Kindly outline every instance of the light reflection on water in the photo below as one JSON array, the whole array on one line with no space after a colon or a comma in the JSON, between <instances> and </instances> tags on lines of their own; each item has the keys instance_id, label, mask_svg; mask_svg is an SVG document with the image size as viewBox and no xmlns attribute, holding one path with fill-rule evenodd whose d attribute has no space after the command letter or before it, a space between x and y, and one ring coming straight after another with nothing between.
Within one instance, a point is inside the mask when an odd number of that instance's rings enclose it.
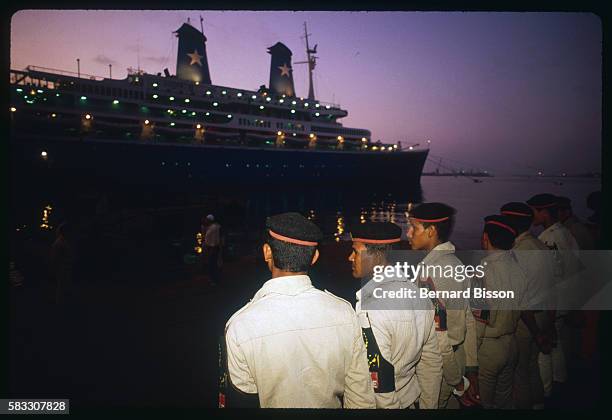
<instances>
[{"instance_id":1,"label":"light reflection on water","mask_svg":"<svg viewBox=\"0 0 612 420\"><path fill-rule=\"evenodd\" d=\"M337 216L337 226L336 231L334 234L336 243L337 242L338 242L342 239L344 239L343 236L345 230L344 217L343 219L342 214L339 210L336 214Z\"/></svg>"},{"instance_id":2,"label":"light reflection on water","mask_svg":"<svg viewBox=\"0 0 612 420\"><path fill-rule=\"evenodd\" d=\"M201 232L199 230L196 234L196 242L195 240L196 246L195 244L194 250L196 253L197 254L201 254L203 251L202 245L203 243L203 236Z\"/></svg>"},{"instance_id":3,"label":"light reflection on water","mask_svg":"<svg viewBox=\"0 0 612 420\"><path fill-rule=\"evenodd\" d=\"M310 209L302 213L306 218L316 224L322 229L324 236L336 242L346 241L350 241L350 227L354 224L370 221L380 222L385 221L389 221L396 224L402 228L402 239L407 240L406 236L408 225L408 220L405 213L409 205L399 205L394 202L384 202L371 203L371 207L365 208L360 208L359 214L353 214L353 212L339 210L333 211L322 209L317 210ZM201 254L203 251L202 245L203 241L203 235L198 231L196 232L193 250L197 254ZM329 219L333 217L333 226ZM257 229L253 229L253 233L258 233Z\"/></svg>"},{"instance_id":4,"label":"light reflection on water","mask_svg":"<svg viewBox=\"0 0 612 420\"><path fill-rule=\"evenodd\" d=\"M402 230L402 239L407 240L406 234L408 227L408 220L405 214L408 208L408 204L397 204L395 201L389 202L371 203L371 207L365 208L361 207L358 217L348 222L340 210L336 214L336 230L334 233L334 238L336 242L350 240L350 223L366 223L367 221L380 222L389 222L397 224Z\"/></svg>"},{"instance_id":5,"label":"light reflection on water","mask_svg":"<svg viewBox=\"0 0 612 420\"><path fill-rule=\"evenodd\" d=\"M510 201L524 201L536 193L547 192L571 198L575 214L583 220L592 213L586 206L585 198L591 192L602 188L598 179L565 179L561 185L553 180L514 178L485 178L482 183L474 183L467 179L450 177L422 177L422 191L391 196L375 192L353 191L295 191L290 194L285 192L253 193L245 195L207 197L196 203L201 207L205 206L222 219L221 225L227 228L226 233L238 233L235 240L255 242L260 239L266 216L289 211L297 211L318 225L325 235L327 241L338 242L350 240L349 232L353 225L370 221L389 221L398 225L402 230L402 239L406 240L408 226L406 214L412 204L422 201L442 201L454 207L457 211L456 220L451 239L460 249L478 249L484 216L497 213L501 205ZM26 225L40 232L50 232L56 225L70 217L66 211L66 198L49 194L24 208L18 208L13 229L20 234L26 231ZM203 210L190 210L189 205L171 203L178 209L171 218L157 218L164 229L155 229L170 239L181 237L192 253L201 254L203 238L199 230ZM86 204L71 213L72 217L91 218ZM122 212L122 198L115 197L111 201L116 213ZM234 206L231 211L222 203L230 203ZM180 220L176 227L170 223Z\"/></svg>"},{"instance_id":6,"label":"light reflection on water","mask_svg":"<svg viewBox=\"0 0 612 420\"><path fill-rule=\"evenodd\" d=\"M50 224L49 220L51 215L52 210L52 206L48 203L42 210L42 215L40 227L43 230L50 230L53 228Z\"/></svg>"},{"instance_id":7,"label":"light reflection on water","mask_svg":"<svg viewBox=\"0 0 612 420\"><path fill-rule=\"evenodd\" d=\"M314 223L316 220L315 211L312 209L311 209L306 216L308 220L312 221Z\"/></svg>"}]
</instances>

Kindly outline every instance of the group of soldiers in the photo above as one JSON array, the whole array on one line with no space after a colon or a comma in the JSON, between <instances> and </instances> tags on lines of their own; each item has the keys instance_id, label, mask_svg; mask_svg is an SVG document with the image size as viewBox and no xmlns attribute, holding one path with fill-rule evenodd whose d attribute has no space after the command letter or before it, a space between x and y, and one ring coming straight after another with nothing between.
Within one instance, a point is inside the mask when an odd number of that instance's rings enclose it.
<instances>
[{"instance_id":1,"label":"group of soldiers","mask_svg":"<svg viewBox=\"0 0 612 420\"><path fill-rule=\"evenodd\" d=\"M553 386L567 381L566 354L562 340L568 311L544 310L507 310L476 305L473 300L461 298L428 298L389 308L376 306L374 289L389 291L423 287L433 291L461 291L475 284L446 277L428 276L414 281L397 275L373 280L374 267L389 265L389 252L401 240L402 228L390 222L368 222L357 224L351 229L352 251L348 258L354 278L362 280L362 287L356 294L355 306L329 292L315 289L307 273L317 261L322 233L318 227L298 213L284 213L267 218L263 257L272 275L250 301L227 321L221 346L223 370L219 400L219 407L308 408L518 408L531 409L544 408L545 399L555 390ZM499 214L484 217L481 245L487 253L484 259L486 288L493 290L511 285L518 294L536 296L548 285L538 284L548 266L538 259L543 253L517 252L573 249L595 247L595 231L572 215L569 199L548 194L539 194L524 202L512 202L501 206ZM409 210L407 235L412 249L426 253L423 264L457 267L463 265L450 238L454 222L455 209L443 203L423 203ZM544 231L535 238L530 232L531 226L541 226Z\"/></svg>"}]
</instances>

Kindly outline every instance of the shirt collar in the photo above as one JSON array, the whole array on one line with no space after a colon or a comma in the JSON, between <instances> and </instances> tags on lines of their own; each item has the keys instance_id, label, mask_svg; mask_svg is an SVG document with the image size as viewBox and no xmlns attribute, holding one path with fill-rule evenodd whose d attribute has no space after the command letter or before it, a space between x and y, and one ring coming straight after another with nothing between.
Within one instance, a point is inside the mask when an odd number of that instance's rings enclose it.
<instances>
[{"instance_id":1,"label":"shirt collar","mask_svg":"<svg viewBox=\"0 0 612 420\"><path fill-rule=\"evenodd\" d=\"M441 243L434 247L426 256L423 260L424 264L429 264L442 256L447 254L451 254L455 252L455 246L449 241Z\"/></svg>"},{"instance_id":2,"label":"shirt collar","mask_svg":"<svg viewBox=\"0 0 612 420\"><path fill-rule=\"evenodd\" d=\"M512 254L512 250L490 250L492 251L488 251L482 260L482 262L488 261L486 262L489 262L496 261L506 257Z\"/></svg>"},{"instance_id":3,"label":"shirt collar","mask_svg":"<svg viewBox=\"0 0 612 420\"><path fill-rule=\"evenodd\" d=\"M550 226L543 231L542 234L556 230L561 226L560 222L556 222Z\"/></svg>"},{"instance_id":4,"label":"shirt collar","mask_svg":"<svg viewBox=\"0 0 612 420\"><path fill-rule=\"evenodd\" d=\"M395 282L400 282L407 283L411 281L406 277L397 277L395 276L391 277L383 276L383 279L379 281L374 281L373 277L363 284L363 285L356 293L356 301L360 301L365 293L367 294L371 293L374 288L378 285Z\"/></svg>"},{"instance_id":5,"label":"shirt collar","mask_svg":"<svg viewBox=\"0 0 612 420\"><path fill-rule=\"evenodd\" d=\"M257 300L271 293L294 296L314 287L308 275L294 275L292 276L284 276L270 279L264 284L254 296L253 300Z\"/></svg>"},{"instance_id":6,"label":"shirt collar","mask_svg":"<svg viewBox=\"0 0 612 420\"><path fill-rule=\"evenodd\" d=\"M530 237L533 237L529 230L526 231L518 235L515 239L515 244L516 244L525 240L530 239Z\"/></svg>"}]
</instances>

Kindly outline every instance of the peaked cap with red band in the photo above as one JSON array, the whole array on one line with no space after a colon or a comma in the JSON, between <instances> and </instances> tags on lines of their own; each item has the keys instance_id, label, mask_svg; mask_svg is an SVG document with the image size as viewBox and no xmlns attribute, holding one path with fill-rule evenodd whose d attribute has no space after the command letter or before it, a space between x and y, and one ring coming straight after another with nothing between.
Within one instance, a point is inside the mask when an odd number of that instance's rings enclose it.
<instances>
[{"instance_id":1,"label":"peaked cap with red band","mask_svg":"<svg viewBox=\"0 0 612 420\"><path fill-rule=\"evenodd\" d=\"M365 243L366 244L382 245L396 243L400 242L401 238L401 228L398 226L390 222L369 222L355 225L351 232L351 237L352 241Z\"/></svg>"},{"instance_id":2,"label":"peaked cap with red band","mask_svg":"<svg viewBox=\"0 0 612 420\"><path fill-rule=\"evenodd\" d=\"M511 235L513 239L517 234L516 229L512 225L508 217L503 215L491 215L484 218L485 224L484 230L490 235L502 235L506 236Z\"/></svg>"},{"instance_id":3,"label":"peaked cap with red band","mask_svg":"<svg viewBox=\"0 0 612 420\"><path fill-rule=\"evenodd\" d=\"M538 210L546 208L555 207L557 206L558 197L547 193L542 194L538 194L534 196L527 200L527 204L531 207Z\"/></svg>"},{"instance_id":4,"label":"peaked cap with red band","mask_svg":"<svg viewBox=\"0 0 612 420\"><path fill-rule=\"evenodd\" d=\"M501 207L500 212L503 215L513 217L529 218L529 219L533 218L533 211L531 207L524 203L520 202L510 202L505 204Z\"/></svg>"},{"instance_id":5,"label":"peaked cap with red band","mask_svg":"<svg viewBox=\"0 0 612 420\"><path fill-rule=\"evenodd\" d=\"M439 223L448 220L456 213L455 209L443 203L432 202L430 203L422 203L414 208L410 213L409 217L421 223Z\"/></svg>"},{"instance_id":6,"label":"peaked cap with red band","mask_svg":"<svg viewBox=\"0 0 612 420\"><path fill-rule=\"evenodd\" d=\"M306 246L317 246L322 237L322 231L313 223L300 214L293 212L288 212L268 217L266 221L266 230L271 237L280 241L292 244Z\"/></svg>"}]
</instances>

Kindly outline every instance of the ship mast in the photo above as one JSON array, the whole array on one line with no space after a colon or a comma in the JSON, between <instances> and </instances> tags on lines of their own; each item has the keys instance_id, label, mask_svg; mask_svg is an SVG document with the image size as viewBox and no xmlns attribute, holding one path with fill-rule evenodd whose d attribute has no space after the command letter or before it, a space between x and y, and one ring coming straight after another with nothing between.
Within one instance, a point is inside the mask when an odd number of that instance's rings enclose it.
<instances>
[{"instance_id":1,"label":"ship mast","mask_svg":"<svg viewBox=\"0 0 612 420\"><path fill-rule=\"evenodd\" d=\"M315 100L314 94L313 77L312 79L314 69L316 64L316 59L319 58L313 55L316 54L317 44L315 44L314 48L310 50L309 44L307 28L306 22L304 22L304 29L305 33L306 47L307 61L296 62L295 64L301 64L306 63L308 64L309 78L309 87L308 100Z\"/></svg>"}]
</instances>

